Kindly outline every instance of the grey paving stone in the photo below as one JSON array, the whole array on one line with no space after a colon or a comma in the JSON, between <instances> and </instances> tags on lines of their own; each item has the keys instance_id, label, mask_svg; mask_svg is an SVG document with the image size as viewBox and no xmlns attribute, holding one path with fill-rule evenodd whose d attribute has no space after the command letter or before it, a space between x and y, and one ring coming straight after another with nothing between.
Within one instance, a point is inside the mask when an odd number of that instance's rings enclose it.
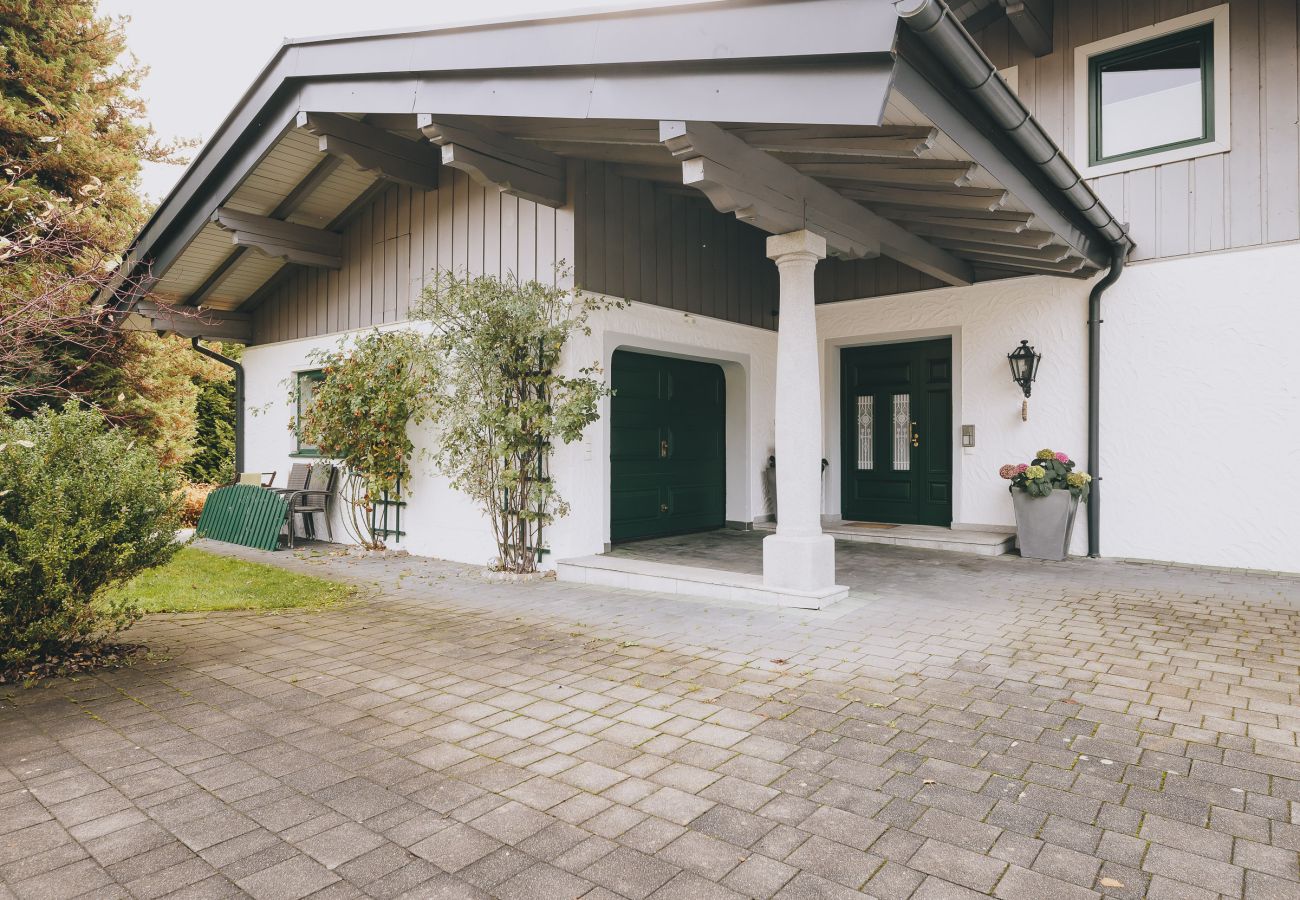
<instances>
[{"instance_id":1,"label":"grey paving stone","mask_svg":"<svg viewBox=\"0 0 1300 900\"><path fill-rule=\"evenodd\" d=\"M296 900L316 892L338 880L338 876L330 872L318 863L304 856L297 856L262 870L235 883L256 900Z\"/></svg>"},{"instance_id":2,"label":"grey paving stone","mask_svg":"<svg viewBox=\"0 0 1300 900\"><path fill-rule=\"evenodd\" d=\"M664 885L681 870L677 867L649 856L627 848L618 848L587 868L581 873L583 877L632 900L639 900L650 895Z\"/></svg>"},{"instance_id":3,"label":"grey paving stone","mask_svg":"<svg viewBox=\"0 0 1300 900\"><path fill-rule=\"evenodd\" d=\"M989 892L1008 867L1003 861L963 849L957 846L929 838L908 862L910 868L945 879L977 891Z\"/></svg>"},{"instance_id":4,"label":"grey paving stone","mask_svg":"<svg viewBox=\"0 0 1300 900\"><path fill-rule=\"evenodd\" d=\"M840 549L841 577L862 590L835 610L814 614L707 605L571 585L488 586L463 567L391 554L341 557L229 551L301 571L365 580L378 588L349 608L302 615L147 618L135 634L173 651L166 660L11 694L0 707L0 758L22 762L0 773L0 900L28 894L231 896L248 884L275 896L312 888L325 898L591 895L811 897L969 897L984 889L1002 897L1198 898L1208 891L1265 900L1296 895L1300 841L1300 756L1284 721L1300 700L1300 580L1088 561L1043 565L1015 558L952 560L926 551L859 546ZM616 551L753 566L762 536L734 533L652 541Z\"/></svg>"}]
</instances>

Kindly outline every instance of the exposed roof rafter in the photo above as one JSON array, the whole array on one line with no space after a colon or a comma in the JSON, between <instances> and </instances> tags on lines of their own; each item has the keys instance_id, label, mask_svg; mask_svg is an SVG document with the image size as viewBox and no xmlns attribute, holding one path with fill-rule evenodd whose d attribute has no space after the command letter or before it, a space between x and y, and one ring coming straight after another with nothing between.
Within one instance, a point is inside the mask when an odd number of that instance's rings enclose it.
<instances>
[{"instance_id":1,"label":"exposed roof rafter","mask_svg":"<svg viewBox=\"0 0 1300 900\"><path fill-rule=\"evenodd\" d=\"M423 142L407 140L384 130L335 113L298 112L295 125L319 136L319 149L323 152L348 159L363 170L373 172L385 178L425 190L437 189L440 154Z\"/></svg>"},{"instance_id":2,"label":"exposed roof rafter","mask_svg":"<svg viewBox=\"0 0 1300 900\"><path fill-rule=\"evenodd\" d=\"M417 119L418 126L427 139L441 148L441 160L444 165L464 171L480 184L554 208L562 207L567 202L564 159L540 147L472 125L449 124L421 114Z\"/></svg>"},{"instance_id":3,"label":"exposed roof rafter","mask_svg":"<svg viewBox=\"0 0 1300 900\"><path fill-rule=\"evenodd\" d=\"M232 241L237 247L248 248L270 257L282 259L290 263L332 269L342 268L342 237L335 233L222 207L216 210L211 219L213 223L232 233Z\"/></svg>"},{"instance_id":4,"label":"exposed roof rafter","mask_svg":"<svg viewBox=\"0 0 1300 900\"><path fill-rule=\"evenodd\" d=\"M661 121L660 136L675 158L681 160L683 183L701 189L719 211L728 212L772 234L808 228L823 236L834 253L851 259L884 254L951 284L970 284L973 278L969 265L782 162L709 122Z\"/></svg>"},{"instance_id":5,"label":"exposed roof rafter","mask_svg":"<svg viewBox=\"0 0 1300 900\"><path fill-rule=\"evenodd\" d=\"M1035 57L1041 57L1050 54L1053 48L1053 0L999 0L1012 27Z\"/></svg>"}]
</instances>

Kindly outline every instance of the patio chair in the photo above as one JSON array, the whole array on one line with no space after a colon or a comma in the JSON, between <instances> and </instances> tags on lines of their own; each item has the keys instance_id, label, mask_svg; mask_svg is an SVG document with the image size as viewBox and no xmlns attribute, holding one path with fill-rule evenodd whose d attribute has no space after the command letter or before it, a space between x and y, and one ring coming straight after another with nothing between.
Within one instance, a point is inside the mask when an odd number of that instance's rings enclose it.
<instances>
[{"instance_id":1,"label":"patio chair","mask_svg":"<svg viewBox=\"0 0 1300 900\"><path fill-rule=\"evenodd\" d=\"M306 489L308 478L312 465L304 463L293 463L287 478L286 488L271 488L284 496L297 491Z\"/></svg>"},{"instance_id":2,"label":"patio chair","mask_svg":"<svg viewBox=\"0 0 1300 900\"><path fill-rule=\"evenodd\" d=\"M238 474L235 484L239 484L257 486L265 488L270 488L273 484L276 472L242 472Z\"/></svg>"},{"instance_id":3,"label":"patio chair","mask_svg":"<svg viewBox=\"0 0 1300 900\"><path fill-rule=\"evenodd\" d=\"M289 547L293 547L295 523L300 520L304 529L304 537L316 539L322 529L327 536L326 540L332 541L332 530L329 513L331 500L335 487L337 468L327 462L319 462L311 466L304 489L287 494L289 525Z\"/></svg>"}]
</instances>

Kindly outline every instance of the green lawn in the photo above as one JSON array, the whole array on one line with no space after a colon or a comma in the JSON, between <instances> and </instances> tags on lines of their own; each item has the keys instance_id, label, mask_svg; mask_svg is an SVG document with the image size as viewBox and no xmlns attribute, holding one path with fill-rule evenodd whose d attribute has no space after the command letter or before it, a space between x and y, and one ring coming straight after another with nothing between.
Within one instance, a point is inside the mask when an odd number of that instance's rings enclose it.
<instances>
[{"instance_id":1,"label":"green lawn","mask_svg":"<svg viewBox=\"0 0 1300 900\"><path fill-rule=\"evenodd\" d=\"M114 592L112 596L128 596L145 612L186 612L247 609L256 610L307 609L328 607L341 602L354 593L350 586L287 571L271 566L213 554L187 547L165 566L144 573Z\"/></svg>"}]
</instances>

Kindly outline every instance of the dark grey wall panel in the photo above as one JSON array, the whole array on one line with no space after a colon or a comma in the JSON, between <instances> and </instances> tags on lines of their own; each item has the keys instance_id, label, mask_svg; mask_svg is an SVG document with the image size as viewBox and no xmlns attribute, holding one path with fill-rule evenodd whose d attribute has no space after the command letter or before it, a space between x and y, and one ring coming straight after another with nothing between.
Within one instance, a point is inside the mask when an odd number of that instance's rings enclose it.
<instances>
[{"instance_id":1,"label":"dark grey wall panel","mask_svg":"<svg viewBox=\"0 0 1300 900\"><path fill-rule=\"evenodd\" d=\"M775 264L765 257L766 234L729 216L717 212L707 200L683 190L619 175L603 163L589 162L576 165L576 273L578 285L591 291L768 329L776 327L778 284ZM815 294L819 303L942 287L942 283L892 259L848 260L827 259L817 265Z\"/></svg>"}]
</instances>

